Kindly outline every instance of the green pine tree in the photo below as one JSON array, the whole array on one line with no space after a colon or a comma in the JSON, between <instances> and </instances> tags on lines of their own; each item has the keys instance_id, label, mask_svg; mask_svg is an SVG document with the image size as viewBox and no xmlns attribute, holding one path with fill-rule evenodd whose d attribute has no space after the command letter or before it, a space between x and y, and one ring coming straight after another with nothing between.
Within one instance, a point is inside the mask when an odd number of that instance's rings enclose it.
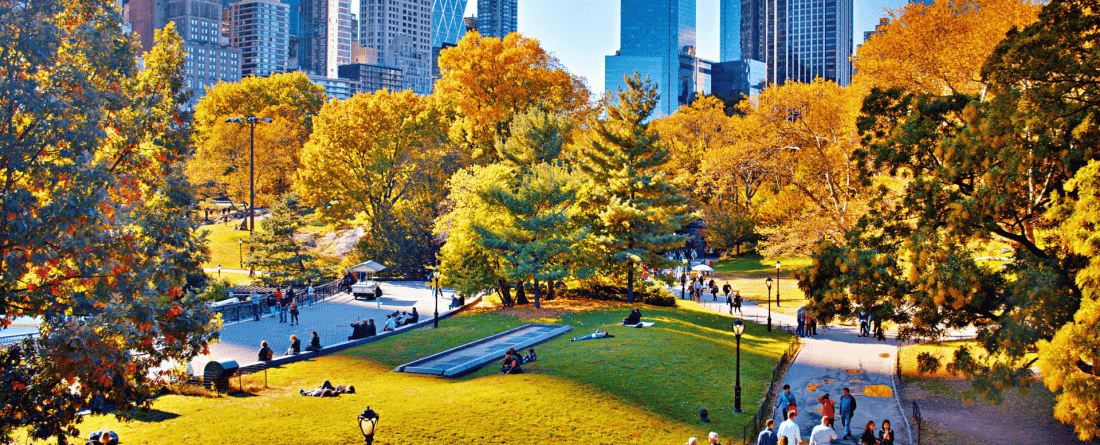
<instances>
[{"instance_id":1,"label":"green pine tree","mask_svg":"<svg viewBox=\"0 0 1100 445\"><path fill-rule=\"evenodd\" d=\"M667 266L667 260L660 255L661 251L681 246L686 238L674 233L696 217L687 211L688 196L681 183L659 169L670 160L669 151L661 146L658 135L648 130L647 120L655 109L659 98L656 86L647 78L643 81L636 72L633 77L625 77L628 88L617 90L618 103L612 102L610 92L604 100L602 117L593 121L585 142L581 144L578 167L590 180L590 190L582 205L599 243L605 247L612 265L610 272L627 271L627 301L633 304L634 270L640 263L658 267Z\"/></svg>"},{"instance_id":2,"label":"green pine tree","mask_svg":"<svg viewBox=\"0 0 1100 445\"><path fill-rule=\"evenodd\" d=\"M313 262L313 256L303 249L293 237L297 230L303 225L299 211L299 203L296 194L287 194L273 207L270 215L261 222L262 229L253 234L252 244L255 248L246 258L246 265L255 270L266 271L261 280L266 284L280 286L293 281L307 273L307 266Z\"/></svg>"}]
</instances>

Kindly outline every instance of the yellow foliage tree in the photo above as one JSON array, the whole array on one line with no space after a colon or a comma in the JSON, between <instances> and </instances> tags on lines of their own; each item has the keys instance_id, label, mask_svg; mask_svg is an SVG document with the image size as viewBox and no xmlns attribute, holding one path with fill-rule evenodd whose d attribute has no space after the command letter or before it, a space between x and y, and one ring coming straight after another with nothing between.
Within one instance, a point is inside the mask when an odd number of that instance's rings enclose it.
<instances>
[{"instance_id":1,"label":"yellow foliage tree","mask_svg":"<svg viewBox=\"0 0 1100 445\"><path fill-rule=\"evenodd\" d=\"M764 90L757 101L745 101L742 106L745 116L739 142L745 149L741 153L763 152L755 162L773 172L779 187L794 187L809 204L807 209L794 218L762 231L769 237L766 252L770 254L805 252L811 243L824 238L843 243L844 235L865 211L865 204L857 178L858 171L854 156L861 144L856 125L864 95L862 88L856 85L844 88L832 82L819 79L809 84L793 82ZM748 169L760 168L749 164Z\"/></svg>"},{"instance_id":2,"label":"yellow foliage tree","mask_svg":"<svg viewBox=\"0 0 1100 445\"><path fill-rule=\"evenodd\" d=\"M237 116L255 116L272 118L271 124L257 124L255 130L255 177L257 205L270 205L279 196L291 189L293 174L298 167L299 152L312 131L312 119L325 103L324 89L313 84L303 73L277 74L268 78L248 77L237 83L220 83L207 89L207 93L196 106L194 139L196 151L187 168L189 179L198 187L201 194L208 197L228 195L234 198L235 202L247 202L249 190L249 150L250 138L248 125L226 122L227 118Z\"/></svg>"},{"instance_id":3,"label":"yellow foliage tree","mask_svg":"<svg viewBox=\"0 0 1100 445\"><path fill-rule=\"evenodd\" d=\"M435 94L455 115L450 131L451 139L468 147L473 160L480 162L492 162L497 160L495 148L498 139L505 141L513 116L534 106L550 112L569 114L581 122L592 108L589 102L590 93L582 79L567 72L557 59L545 51L536 40L513 33L501 39L480 36L477 32L470 32L455 47L441 51L439 62L442 77L435 86Z\"/></svg>"},{"instance_id":4,"label":"yellow foliage tree","mask_svg":"<svg viewBox=\"0 0 1100 445\"><path fill-rule=\"evenodd\" d=\"M909 90L941 95L956 93L979 94L985 89L981 76L981 66L1010 29L1023 27L1036 21L1041 4L1023 0L972 0L963 2L938 1L933 5L912 3L889 13L891 20L883 32L875 35L861 47L853 63L860 76L880 88L901 87Z\"/></svg>"},{"instance_id":5,"label":"yellow foliage tree","mask_svg":"<svg viewBox=\"0 0 1100 445\"><path fill-rule=\"evenodd\" d=\"M359 94L346 101L332 101L325 105L314 121L316 130L303 150L295 188L308 206L317 206L325 217L334 221L350 218L361 212L366 214L374 227L391 217L395 206L425 193L441 199L445 189L446 180L455 169L446 166L459 164L451 145L445 142L446 125L428 99L407 91L395 93L380 90L372 94Z\"/></svg>"}]
</instances>

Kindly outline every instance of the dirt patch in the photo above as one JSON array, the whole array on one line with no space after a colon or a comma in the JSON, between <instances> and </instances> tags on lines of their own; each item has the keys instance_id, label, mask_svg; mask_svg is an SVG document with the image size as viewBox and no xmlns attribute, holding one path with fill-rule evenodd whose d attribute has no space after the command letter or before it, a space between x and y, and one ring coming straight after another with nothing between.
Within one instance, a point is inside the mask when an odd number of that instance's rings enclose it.
<instances>
[{"instance_id":1,"label":"dirt patch","mask_svg":"<svg viewBox=\"0 0 1100 445\"><path fill-rule=\"evenodd\" d=\"M1082 442L1077 439L1071 427L1052 418L1053 396L1041 383L1036 383L1024 394L1014 389L1004 392L1004 404L993 405L984 400L978 400L971 404L963 401L963 394L971 388L966 380L943 378L906 379L899 384L899 395L908 413L912 414L913 401L918 403L923 419L921 434L921 445L996 444L1046 445L1055 444L1100 444L1100 441Z\"/></svg>"}]
</instances>

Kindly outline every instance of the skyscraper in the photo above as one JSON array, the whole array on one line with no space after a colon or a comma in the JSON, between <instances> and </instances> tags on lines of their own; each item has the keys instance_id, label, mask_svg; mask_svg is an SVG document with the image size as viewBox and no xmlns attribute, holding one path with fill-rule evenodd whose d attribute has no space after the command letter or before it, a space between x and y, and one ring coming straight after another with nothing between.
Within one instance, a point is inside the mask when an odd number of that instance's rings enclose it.
<instances>
[{"instance_id":1,"label":"skyscraper","mask_svg":"<svg viewBox=\"0 0 1100 445\"><path fill-rule=\"evenodd\" d=\"M350 0L301 0L301 28L299 36L299 64L301 68L331 78L338 78L338 66L351 63L352 49L352 15L350 11Z\"/></svg>"},{"instance_id":2,"label":"skyscraper","mask_svg":"<svg viewBox=\"0 0 1100 445\"><path fill-rule=\"evenodd\" d=\"M845 85L849 84L852 76L850 57L852 53L853 0L743 0L741 12L741 58L765 61L767 65L769 82L781 84L788 80L810 82L819 77Z\"/></svg>"},{"instance_id":3,"label":"skyscraper","mask_svg":"<svg viewBox=\"0 0 1100 445\"><path fill-rule=\"evenodd\" d=\"M446 44L455 45L465 34L466 28L464 20L464 16L467 0L433 0L432 27L433 28L432 43L433 48L441 48Z\"/></svg>"},{"instance_id":4,"label":"skyscraper","mask_svg":"<svg viewBox=\"0 0 1100 445\"><path fill-rule=\"evenodd\" d=\"M478 0L477 7L477 29L482 36L500 38L502 38L513 32L517 32L518 8L518 0Z\"/></svg>"},{"instance_id":5,"label":"skyscraper","mask_svg":"<svg viewBox=\"0 0 1100 445\"><path fill-rule=\"evenodd\" d=\"M615 55L605 57L605 89L610 92L625 86L623 78L637 72L657 84L661 97L656 114L672 115L681 104L690 102L695 92L703 92L710 85L699 85L700 73L709 76L709 64L703 64L695 57L696 39L696 0L621 0L621 48ZM479 16L478 27L482 26Z\"/></svg>"},{"instance_id":6,"label":"skyscraper","mask_svg":"<svg viewBox=\"0 0 1100 445\"><path fill-rule=\"evenodd\" d=\"M377 49L383 66L400 68L404 74L405 88L419 94L432 94L432 43L433 39L432 16L434 12L433 0L361 0L360 19L360 46Z\"/></svg>"},{"instance_id":7,"label":"skyscraper","mask_svg":"<svg viewBox=\"0 0 1100 445\"><path fill-rule=\"evenodd\" d=\"M288 54L288 36L289 6L277 0L241 0L230 5L229 13L230 19L230 42L232 46L241 50L241 76L267 76L284 70Z\"/></svg>"},{"instance_id":8,"label":"skyscraper","mask_svg":"<svg viewBox=\"0 0 1100 445\"><path fill-rule=\"evenodd\" d=\"M220 82L235 82L240 80L240 51L229 46L229 41L222 36L222 2L218 0L168 0L163 2L163 10L155 12L154 16L163 17L164 23L175 22L176 28L183 40L183 46L186 53L185 74L185 83L193 91L192 104L196 103L205 93L205 87L214 85Z\"/></svg>"},{"instance_id":9,"label":"skyscraper","mask_svg":"<svg viewBox=\"0 0 1100 445\"><path fill-rule=\"evenodd\" d=\"M742 7L742 0L720 0L720 62L740 61L742 57L741 37Z\"/></svg>"}]
</instances>

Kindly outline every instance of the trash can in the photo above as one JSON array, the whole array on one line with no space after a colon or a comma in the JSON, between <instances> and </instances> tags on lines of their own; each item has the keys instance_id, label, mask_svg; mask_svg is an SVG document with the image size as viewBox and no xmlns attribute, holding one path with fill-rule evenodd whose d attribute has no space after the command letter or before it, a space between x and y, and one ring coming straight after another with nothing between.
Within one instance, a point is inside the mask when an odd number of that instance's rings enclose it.
<instances>
[{"instance_id":1,"label":"trash can","mask_svg":"<svg viewBox=\"0 0 1100 445\"><path fill-rule=\"evenodd\" d=\"M229 379L239 368L238 362L231 360L225 361L211 361L207 363L204 369L203 381L204 385L207 389L214 389L219 392L228 392L229 386Z\"/></svg>"}]
</instances>

